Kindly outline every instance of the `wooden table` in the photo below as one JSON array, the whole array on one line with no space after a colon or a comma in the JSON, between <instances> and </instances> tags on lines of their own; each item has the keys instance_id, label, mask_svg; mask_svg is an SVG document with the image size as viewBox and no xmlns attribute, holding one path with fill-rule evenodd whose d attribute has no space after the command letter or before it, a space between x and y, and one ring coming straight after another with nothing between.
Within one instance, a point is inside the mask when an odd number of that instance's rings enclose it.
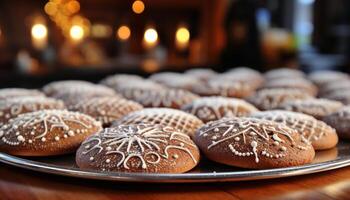
<instances>
[{"instance_id":1,"label":"wooden table","mask_svg":"<svg viewBox=\"0 0 350 200\"><path fill-rule=\"evenodd\" d=\"M169 200L196 200L217 199L221 200L236 199L341 199L350 199L350 167L328 172L305 176L280 179L242 182L222 183L168 184L144 184L113 182L95 181L78 179L58 176L43 174L0 164L0 199L5 200L9 199L42 200L46 199L55 200L87 200L91 199L102 200L135 199L149 200L150 199L158 200L162 199Z\"/></svg>"}]
</instances>

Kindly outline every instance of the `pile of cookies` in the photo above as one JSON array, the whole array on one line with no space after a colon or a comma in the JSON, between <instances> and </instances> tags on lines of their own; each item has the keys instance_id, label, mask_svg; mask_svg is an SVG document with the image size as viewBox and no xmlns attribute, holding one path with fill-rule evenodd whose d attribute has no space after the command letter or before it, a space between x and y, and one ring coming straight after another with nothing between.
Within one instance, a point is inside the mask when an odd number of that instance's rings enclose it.
<instances>
[{"instance_id":1,"label":"pile of cookies","mask_svg":"<svg viewBox=\"0 0 350 200\"><path fill-rule=\"evenodd\" d=\"M338 142L338 136L343 139L350 139L350 100L350 77L345 73L330 71L315 72L308 75L299 70L282 68L269 71L263 74L247 67L240 67L220 74L209 69L191 69L184 73L164 72L151 75L147 79L136 75L118 74L107 77L98 84L78 80L60 81L49 83L40 90L35 90L16 88L0 89L0 151L19 156L51 156L75 153L77 165L82 169L103 171L160 173L184 173L196 167L201 161L201 156L215 162L236 167L255 169L262 169L297 166L313 162L315 152L335 148Z\"/></svg>"}]
</instances>

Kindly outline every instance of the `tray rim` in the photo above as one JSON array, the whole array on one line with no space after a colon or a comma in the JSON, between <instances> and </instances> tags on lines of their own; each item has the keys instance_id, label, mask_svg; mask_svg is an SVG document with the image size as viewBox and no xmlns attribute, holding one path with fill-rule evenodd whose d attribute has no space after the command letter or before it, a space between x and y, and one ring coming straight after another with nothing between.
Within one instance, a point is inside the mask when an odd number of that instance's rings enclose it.
<instances>
[{"instance_id":1,"label":"tray rim","mask_svg":"<svg viewBox=\"0 0 350 200\"><path fill-rule=\"evenodd\" d=\"M319 163L315 163L299 166L283 168L266 169L223 172L190 172L181 174L161 173L154 174L150 173L136 173L114 172L100 172L88 170L81 170L78 168L71 168L27 159L14 156L0 152L0 162L5 164L29 170L50 174L61 175L63 176L87 179L111 181L130 182L143 182L166 183L210 182L228 182L243 181L280 178L310 174L332 170L348 166L350 166L350 154L337 159Z\"/></svg>"}]
</instances>

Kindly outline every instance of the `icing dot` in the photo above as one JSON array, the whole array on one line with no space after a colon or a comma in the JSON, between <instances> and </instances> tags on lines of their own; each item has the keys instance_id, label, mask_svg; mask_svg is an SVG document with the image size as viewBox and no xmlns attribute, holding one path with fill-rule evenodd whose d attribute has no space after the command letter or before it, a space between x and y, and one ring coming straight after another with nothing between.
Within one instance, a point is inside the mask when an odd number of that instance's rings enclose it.
<instances>
[{"instance_id":1,"label":"icing dot","mask_svg":"<svg viewBox=\"0 0 350 200\"><path fill-rule=\"evenodd\" d=\"M286 151L287 149L287 148L283 146L283 147L280 148L281 151Z\"/></svg>"},{"instance_id":2,"label":"icing dot","mask_svg":"<svg viewBox=\"0 0 350 200\"><path fill-rule=\"evenodd\" d=\"M64 138L67 138L68 137L65 133L64 136Z\"/></svg>"},{"instance_id":3,"label":"icing dot","mask_svg":"<svg viewBox=\"0 0 350 200\"><path fill-rule=\"evenodd\" d=\"M44 137L40 139L42 140L40 141L45 142L46 140L46 138Z\"/></svg>"},{"instance_id":4,"label":"icing dot","mask_svg":"<svg viewBox=\"0 0 350 200\"><path fill-rule=\"evenodd\" d=\"M25 140L23 136L22 135L18 135L17 140L21 142L24 142Z\"/></svg>"},{"instance_id":5,"label":"icing dot","mask_svg":"<svg viewBox=\"0 0 350 200\"><path fill-rule=\"evenodd\" d=\"M280 145L278 144L280 143L276 141L275 140L273 144L276 146Z\"/></svg>"},{"instance_id":6,"label":"icing dot","mask_svg":"<svg viewBox=\"0 0 350 200\"><path fill-rule=\"evenodd\" d=\"M106 148L107 151L109 151L113 149L109 146L107 147ZM86 147L87 147L87 146L86 145Z\"/></svg>"},{"instance_id":7,"label":"icing dot","mask_svg":"<svg viewBox=\"0 0 350 200\"><path fill-rule=\"evenodd\" d=\"M55 139L55 141L59 141L60 140L59 136L56 136Z\"/></svg>"},{"instance_id":8,"label":"icing dot","mask_svg":"<svg viewBox=\"0 0 350 200\"><path fill-rule=\"evenodd\" d=\"M182 148L184 145L184 143L181 142L180 145Z\"/></svg>"},{"instance_id":9,"label":"icing dot","mask_svg":"<svg viewBox=\"0 0 350 200\"><path fill-rule=\"evenodd\" d=\"M86 145L85 148L86 149L90 148L90 145Z\"/></svg>"},{"instance_id":10,"label":"icing dot","mask_svg":"<svg viewBox=\"0 0 350 200\"><path fill-rule=\"evenodd\" d=\"M214 131L217 132L219 131L219 128L215 128Z\"/></svg>"},{"instance_id":11,"label":"icing dot","mask_svg":"<svg viewBox=\"0 0 350 200\"><path fill-rule=\"evenodd\" d=\"M172 157L175 159L177 159L179 156L176 154L175 153Z\"/></svg>"},{"instance_id":12,"label":"icing dot","mask_svg":"<svg viewBox=\"0 0 350 200\"><path fill-rule=\"evenodd\" d=\"M31 144L33 141L30 139L27 141Z\"/></svg>"},{"instance_id":13,"label":"icing dot","mask_svg":"<svg viewBox=\"0 0 350 200\"><path fill-rule=\"evenodd\" d=\"M21 133L18 132L17 131L15 135L17 136Z\"/></svg>"},{"instance_id":14,"label":"icing dot","mask_svg":"<svg viewBox=\"0 0 350 200\"><path fill-rule=\"evenodd\" d=\"M236 141L240 141L240 138L239 137L235 137L234 140Z\"/></svg>"},{"instance_id":15,"label":"icing dot","mask_svg":"<svg viewBox=\"0 0 350 200\"><path fill-rule=\"evenodd\" d=\"M73 131L71 130L69 131L68 132L69 137L70 136L74 136L75 135Z\"/></svg>"},{"instance_id":16,"label":"icing dot","mask_svg":"<svg viewBox=\"0 0 350 200\"><path fill-rule=\"evenodd\" d=\"M255 136L257 134L254 132L250 132L251 137L252 136Z\"/></svg>"},{"instance_id":17,"label":"icing dot","mask_svg":"<svg viewBox=\"0 0 350 200\"><path fill-rule=\"evenodd\" d=\"M29 134L34 135L35 135L35 133L33 131Z\"/></svg>"},{"instance_id":18,"label":"icing dot","mask_svg":"<svg viewBox=\"0 0 350 200\"><path fill-rule=\"evenodd\" d=\"M217 139L217 136L212 136L212 139L215 140Z\"/></svg>"},{"instance_id":19,"label":"icing dot","mask_svg":"<svg viewBox=\"0 0 350 200\"><path fill-rule=\"evenodd\" d=\"M112 160L108 159L107 158L106 163L110 163L110 161Z\"/></svg>"},{"instance_id":20,"label":"icing dot","mask_svg":"<svg viewBox=\"0 0 350 200\"><path fill-rule=\"evenodd\" d=\"M92 161L94 160L94 157L90 157L89 160Z\"/></svg>"}]
</instances>

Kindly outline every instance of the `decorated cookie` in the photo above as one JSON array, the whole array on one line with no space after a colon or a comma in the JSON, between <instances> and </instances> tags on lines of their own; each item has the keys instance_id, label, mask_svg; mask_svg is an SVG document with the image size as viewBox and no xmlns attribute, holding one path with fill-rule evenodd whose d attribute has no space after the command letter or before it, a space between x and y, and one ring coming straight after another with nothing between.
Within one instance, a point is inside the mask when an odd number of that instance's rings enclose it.
<instances>
[{"instance_id":1,"label":"decorated cookie","mask_svg":"<svg viewBox=\"0 0 350 200\"><path fill-rule=\"evenodd\" d=\"M0 89L0 100L7 99L7 98L20 97L40 96L45 96L44 94L37 90L32 89L14 88L7 88L3 89Z\"/></svg>"},{"instance_id":2,"label":"decorated cookie","mask_svg":"<svg viewBox=\"0 0 350 200\"><path fill-rule=\"evenodd\" d=\"M193 77L194 76L189 76L185 74L170 72L161 72L163 73L158 73L150 76L149 79L156 82L161 84L167 87L180 89L191 90L192 87L197 84L202 82L198 79Z\"/></svg>"},{"instance_id":3,"label":"decorated cookie","mask_svg":"<svg viewBox=\"0 0 350 200\"><path fill-rule=\"evenodd\" d=\"M314 117L320 120L325 116L337 111L344 106L341 102L332 100L322 99L310 98L312 99L299 100L291 101L281 105L279 108L280 109L292 111L302 113L313 116Z\"/></svg>"},{"instance_id":4,"label":"decorated cookie","mask_svg":"<svg viewBox=\"0 0 350 200\"><path fill-rule=\"evenodd\" d=\"M48 84L43 87L43 92L48 96L52 96L56 95L56 93L73 89L78 88L84 88L89 86L93 86L93 84L89 82L80 80L65 80L63 81L55 81Z\"/></svg>"},{"instance_id":5,"label":"decorated cookie","mask_svg":"<svg viewBox=\"0 0 350 200\"><path fill-rule=\"evenodd\" d=\"M344 79L346 80L342 80L326 83L328 84L323 84L322 87L319 88L319 96L323 97L330 96L334 93L341 91L348 90L350 90L350 79Z\"/></svg>"},{"instance_id":6,"label":"decorated cookie","mask_svg":"<svg viewBox=\"0 0 350 200\"><path fill-rule=\"evenodd\" d=\"M141 104L145 107L166 107L170 108L179 109L184 105L190 103L194 100L199 98L199 96L192 93L188 91L180 89L167 89L163 88L161 89L149 90L145 89L145 90L138 89L126 91L123 92L124 97L131 100L135 101Z\"/></svg>"},{"instance_id":7,"label":"decorated cookie","mask_svg":"<svg viewBox=\"0 0 350 200\"><path fill-rule=\"evenodd\" d=\"M191 90L192 92L201 96L222 96L227 97L244 98L251 95L255 92L255 87L251 84L247 82L236 81L228 80L224 78L219 78L220 76L218 78L212 79L205 83L201 83L193 86Z\"/></svg>"},{"instance_id":8,"label":"decorated cookie","mask_svg":"<svg viewBox=\"0 0 350 200\"><path fill-rule=\"evenodd\" d=\"M0 125L6 123L11 119L16 117L21 114L31 112L47 109L65 109L65 105L62 101L51 98L49 98L41 96L34 96L30 97L20 97L8 98L1 100L0 101Z\"/></svg>"},{"instance_id":9,"label":"decorated cookie","mask_svg":"<svg viewBox=\"0 0 350 200\"><path fill-rule=\"evenodd\" d=\"M324 117L323 120L325 122L332 127L335 128L340 138L349 139L350 139L350 106L346 106L336 112L333 113Z\"/></svg>"},{"instance_id":10,"label":"decorated cookie","mask_svg":"<svg viewBox=\"0 0 350 200\"><path fill-rule=\"evenodd\" d=\"M311 116L299 113L288 111L277 110L273 111L269 111L253 113L251 117L262 119L271 120L280 123L282 123L296 130L301 134L309 141L311 142L315 150L321 150L328 149L332 148L336 146L338 142L338 137L336 131L325 123L321 121L316 119Z\"/></svg>"},{"instance_id":11,"label":"decorated cookie","mask_svg":"<svg viewBox=\"0 0 350 200\"><path fill-rule=\"evenodd\" d=\"M131 113L113 123L113 127L125 124L159 124L165 126L171 126L188 135L192 136L198 128L202 126L203 122L195 116L187 113L183 111L167 108L148 108L142 110Z\"/></svg>"},{"instance_id":12,"label":"decorated cookie","mask_svg":"<svg viewBox=\"0 0 350 200\"><path fill-rule=\"evenodd\" d=\"M349 105L350 103L350 89L340 89L342 90L337 90L333 92L329 93L331 94L325 95L323 96L324 98L332 100L339 101L346 105Z\"/></svg>"},{"instance_id":13,"label":"decorated cookie","mask_svg":"<svg viewBox=\"0 0 350 200\"><path fill-rule=\"evenodd\" d=\"M246 116L253 112L258 111L254 106L247 102L243 100L233 98L219 97L203 97L193 101L193 102L182 107L182 111L183 110L196 116L200 119L205 123L211 121L217 120L226 117L233 117L238 116L236 117Z\"/></svg>"},{"instance_id":14,"label":"decorated cookie","mask_svg":"<svg viewBox=\"0 0 350 200\"><path fill-rule=\"evenodd\" d=\"M192 140L185 134L171 127L156 125L151 125L139 124L137 125L122 125L112 128L107 128L98 133L91 136L81 145L76 154L76 162L79 167L83 169L89 169L103 171L132 172L161 173L182 173L190 170L198 164L200 157L199 150Z\"/></svg>"},{"instance_id":15,"label":"decorated cookie","mask_svg":"<svg viewBox=\"0 0 350 200\"><path fill-rule=\"evenodd\" d=\"M0 129L0 151L14 155L27 156L41 156L60 155L74 152L87 137L92 134L98 132L102 128L100 123L96 121L91 117L80 113L65 111L67 110L43 110L34 112L22 114L16 118L9 120L9 124L3 125Z\"/></svg>"},{"instance_id":16,"label":"decorated cookie","mask_svg":"<svg viewBox=\"0 0 350 200\"><path fill-rule=\"evenodd\" d=\"M308 93L309 94L313 96L316 96L318 91L317 87L312 83L309 81L305 79L296 78L298 79L292 78L288 78L290 79L274 79L270 81L268 81L264 84L263 88L276 88L285 89L283 88L292 89L298 89Z\"/></svg>"},{"instance_id":17,"label":"decorated cookie","mask_svg":"<svg viewBox=\"0 0 350 200\"><path fill-rule=\"evenodd\" d=\"M315 153L313 148L308 141L303 138L297 131L283 124L267 120L257 119L244 117L238 118L224 118L220 120L210 122L198 130L194 138L195 142L206 157L213 161L237 167L257 169L288 167L308 164L313 160Z\"/></svg>"},{"instance_id":18,"label":"decorated cookie","mask_svg":"<svg viewBox=\"0 0 350 200\"><path fill-rule=\"evenodd\" d=\"M340 72L334 71L324 70L322 71L317 71L310 74L308 78L318 86L321 88L322 87L326 84L333 82L342 81L340 80L345 80L349 79L349 76L347 74Z\"/></svg>"},{"instance_id":19,"label":"decorated cookie","mask_svg":"<svg viewBox=\"0 0 350 200\"><path fill-rule=\"evenodd\" d=\"M101 84L105 85L109 87L114 88L118 87L118 85L126 84L130 82L131 81L142 81L143 79L143 78L137 75L125 74L116 74L107 77L101 81Z\"/></svg>"},{"instance_id":20,"label":"decorated cookie","mask_svg":"<svg viewBox=\"0 0 350 200\"><path fill-rule=\"evenodd\" d=\"M287 102L292 101L306 99L312 98L312 96L300 90L296 89L280 89L277 88L273 89L263 89L258 91L253 95L246 99L260 110L267 110L274 109L278 107Z\"/></svg>"},{"instance_id":21,"label":"decorated cookie","mask_svg":"<svg viewBox=\"0 0 350 200\"><path fill-rule=\"evenodd\" d=\"M269 71L265 73L265 77L267 80L278 79L282 79L289 78L287 79L300 78L304 78L305 76L304 72L301 71L296 69L286 68L277 68L279 69L275 69L269 70Z\"/></svg>"},{"instance_id":22,"label":"decorated cookie","mask_svg":"<svg viewBox=\"0 0 350 200\"><path fill-rule=\"evenodd\" d=\"M77 111L91 116L102 123L105 126L109 126L112 121L119 119L125 115L134 111L141 110L143 107L139 104L135 102L127 100L123 98L117 97L94 97L90 98L84 98L76 104L68 105L68 108L73 111Z\"/></svg>"},{"instance_id":23,"label":"decorated cookie","mask_svg":"<svg viewBox=\"0 0 350 200\"><path fill-rule=\"evenodd\" d=\"M215 78L228 80L232 81L236 81L243 82L250 85L254 88L259 88L264 82L265 81L264 78L261 73L255 70L245 67L240 67L229 70L220 76L215 77Z\"/></svg>"},{"instance_id":24,"label":"decorated cookie","mask_svg":"<svg viewBox=\"0 0 350 200\"><path fill-rule=\"evenodd\" d=\"M161 90L167 88L155 82L148 80L131 80L131 81L123 83L123 84L116 85L114 88L117 92L126 98L129 99L136 94L143 93L144 91Z\"/></svg>"},{"instance_id":25,"label":"decorated cookie","mask_svg":"<svg viewBox=\"0 0 350 200\"><path fill-rule=\"evenodd\" d=\"M192 68L194 69L190 69L185 72L185 75L187 75L196 79L202 80L205 81L210 79L211 78L216 76L217 74L218 73L210 69L202 68Z\"/></svg>"}]
</instances>

